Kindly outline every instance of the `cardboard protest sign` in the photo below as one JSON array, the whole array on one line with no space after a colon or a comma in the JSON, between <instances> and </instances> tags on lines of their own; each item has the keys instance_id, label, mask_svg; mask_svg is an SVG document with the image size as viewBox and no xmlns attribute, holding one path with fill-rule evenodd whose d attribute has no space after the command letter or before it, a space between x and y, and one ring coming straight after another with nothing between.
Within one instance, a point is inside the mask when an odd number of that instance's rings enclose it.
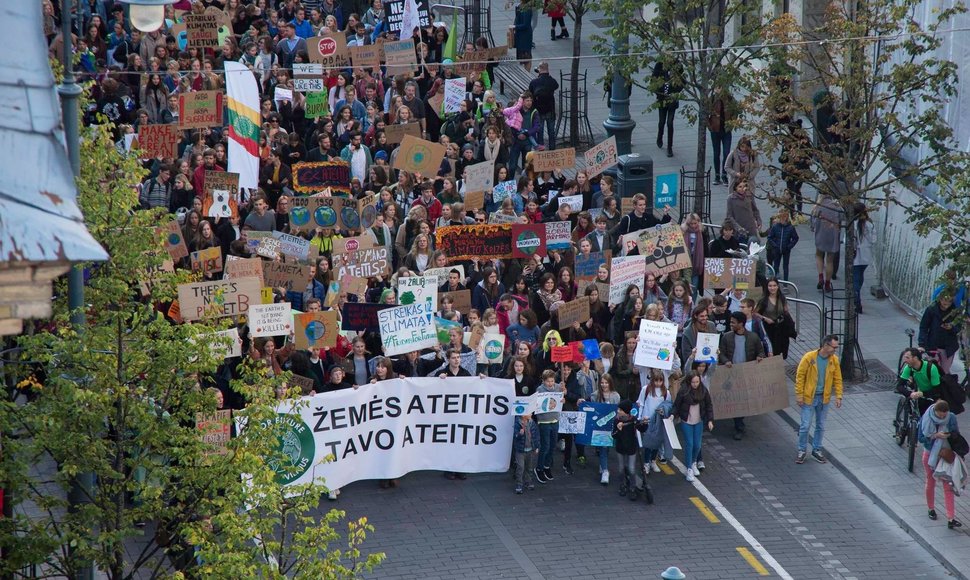
<instances>
[{"instance_id":1,"label":"cardboard protest sign","mask_svg":"<svg viewBox=\"0 0 970 580\"><path fill-rule=\"evenodd\" d=\"M585 430L586 413L579 411L564 411L560 413L558 434L582 434Z\"/></svg>"},{"instance_id":2,"label":"cardboard protest sign","mask_svg":"<svg viewBox=\"0 0 970 580\"><path fill-rule=\"evenodd\" d=\"M233 213L233 206L236 205L235 198L239 191L239 174L222 171L216 171L204 170L204 214L208 217L231 217Z\"/></svg>"},{"instance_id":3,"label":"cardboard protest sign","mask_svg":"<svg viewBox=\"0 0 970 580\"><path fill-rule=\"evenodd\" d=\"M477 360L478 364L501 364L503 360L505 341L505 335L496 333L485 333L481 341L478 349Z\"/></svg>"},{"instance_id":4,"label":"cardboard protest sign","mask_svg":"<svg viewBox=\"0 0 970 580\"><path fill-rule=\"evenodd\" d=\"M313 392L315 387L315 383L313 379L295 374L291 374L287 384L300 388L301 395L306 396Z\"/></svg>"},{"instance_id":5,"label":"cardboard protest sign","mask_svg":"<svg viewBox=\"0 0 970 580\"><path fill-rule=\"evenodd\" d=\"M754 416L783 409L789 406L789 396L786 378L784 360L779 355L761 360L732 365L731 367L719 366L711 381L710 394L719 419Z\"/></svg>"},{"instance_id":6,"label":"cardboard protest sign","mask_svg":"<svg viewBox=\"0 0 970 580\"><path fill-rule=\"evenodd\" d=\"M272 288L277 288L281 287L291 291L303 291L306 287L310 279L310 271L309 266L290 262L283 262L263 261L263 283Z\"/></svg>"},{"instance_id":7,"label":"cardboard protest sign","mask_svg":"<svg viewBox=\"0 0 970 580\"><path fill-rule=\"evenodd\" d=\"M336 311L331 311L302 313L294 315L295 327L295 342L296 348L302 350L335 347L339 330Z\"/></svg>"},{"instance_id":8,"label":"cardboard protest sign","mask_svg":"<svg viewBox=\"0 0 970 580\"><path fill-rule=\"evenodd\" d=\"M137 147L140 152L139 156L146 159L155 158L175 158L178 154L178 144L181 138L178 127L172 124L158 124L154 125L142 125L139 129L137 140L133 142L133 147L137 142Z\"/></svg>"},{"instance_id":9,"label":"cardboard protest sign","mask_svg":"<svg viewBox=\"0 0 970 580\"><path fill-rule=\"evenodd\" d=\"M358 212L360 220L360 227L361 231L371 228L376 223L378 214L377 205L378 198L377 194L370 194L363 197L358 200Z\"/></svg>"},{"instance_id":10,"label":"cardboard protest sign","mask_svg":"<svg viewBox=\"0 0 970 580\"><path fill-rule=\"evenodd\" d=\"M227 446L230 440L231 434L231 410L227 409L218 410L211 414L197 413L195 422L196 428L202 441L210 447L205 455L214 454L219 455L228 453Z\"/></svg>"},{"instance_id":11,"label":"cardboard protest sign","mask_svg":"<svg viewBox=\"0 0 970 580\"><path fill-rule=\"evenodd\" d=\"M305 118L310 119L327 115L329 111L328 95L326 92L306 93L304 106L305 110Z\"/></svg>"},{"instance_id":12,"label":"cardboard protest sign","mask_svg":"<svg viewBox=\"0 0 970 580\"><path fill-rule=\"evenodd\" d=\"M149 265L145 270L144 276L139 281L140 291L142 296L146 297L151 296L154 289L161 281L163 274L170 273L174 273L174 263L167 254L158 265ZM154 251L150 251L145 254L150 257L157 259L161 256L161 252Z\"/></svg>"},{"instance_id":13,"label":"cardboard protest sign","mask_svg":"<svg viewBox=\"0 0 970 580\"><path fill-rule=\"evenodd\" d=\"M234 357L240 357L242 354L242 342L237 328L231 328L227 330L218 331L206 336L206 338L211 339L207 343L211 350L214 357L224 359Z\"/></svg>"},{"instance_id":14,"label":"cardboard protest sign","mask_svg":"<svg viewBox=\"0 0 970 580\"><path fill-rule=\"evenodd\" d=\"M346 45L346 36L341 33L338 33L332 36L317 36L306 39L308 53L311 63L318 63L327 69L340 68L348 68L350 65L350 55Z\"/></svg>"},{"instance_id":15,"label":"cardboard protest sign","mask_svg":"<svg viewBox=\"0 0 970 580\"><path fill-rule=\"evenodd\" d=\"M213 247L204 249L191 253L190 258L190 266L192 271L199 271L205 274L211 274L218 273L223 271L223 264L221 246L215 246Z\"/></svg>"},{"instance_id":16,"label":"cardboard protest sign","mask_svg":"<svg viewBox=\"0 0 970 580\"><path fill-rule=\"evenodd\" d=\"M613 258L611 262L610 287L608 304L612 306L622 304L626 295L627 288L632 285L636 285L642 293L646 271L646 264L644 256L628 256L624 257Z\"/></svg>"},{"instance_id":17,"label":"cardboard protest sign","mask_svg":"<svg viewBox=\"0 0 970 580\"><path fill-rule=\"evenodd\" d=\"M677 324L671 323L642 319L640 324L637 347L634 358L634 364L645 367L666 370L672 370L677 334Z\"/></svg>"},{"instance_id":18,"label":"cardboard protest sign","mask_svg":"<svg viewBox=\"0 0 970 580\"><path fill-rule=\"evenodd\" d=\"M697 332L696 351L694 358L694 362L703 362L711 364L716 361L719 344L720 335L716 333L707 333Z\"/></svg>"},{"instance_id":19,"label":"cardboard protest sign","mask_svg":"<svg viewBox=\"0 0 970 580\"><path fill-rule=\"evenodd\" d=\"M590 300L588 296L584 296L567 302L560 306L557 312L559 320L559 329L565 329L577 322L581 324L584 323L590 319Z\"/></svg>"},{"instance_id":20,"label":"cardboard protest sign","mask_svg":"<svg viewBox=\"0 0 970 580\"><path fill-rule=\"evenodd\" d=\"M641 231L637 241L640 255L645 257L647 262L647 271L652 272L659 276L677 270L690 268L692 264L686 246L680 225L676 223L667 223Z\"/></svg>"},{"instance_id":21,"label":"cardboard protest sign","mask_svg":"<svg viewBox=\"0 0 970 580\"><path fill-rule=\"evenodd\" d=\"M535 400L536 410L537 413L555 412L561 410L563 401L565 394L562 392L538 392L533 395Z\"/></svg>"},{"instance_id":22,"label":"cardboard protest sign","mask_svg":"<svg viewBox=\"0 0 970 580\"><path fill-rule=\"evenodd\" d=\"M582 210L584 202L582 193L577 195L567 196L559 196L558 201L559 207L568 206L570 210L570 214L577 213Z\"/></svg>"},{"instance_id":23,"label":"cardboard protest sign","mask_svg":"<svg viewBox=\"0 0 970 580\"><path fill-rule=\"evenodd\" d=\"M309 240L296 236L277 231L272 232L274 238L280 241L279 253L294 258L300 261L307 261L308 259L311 245Z\"/></svg>"},{"instance_id":24,"label":"cardboard protest sign","mask_svg":"<svg viewBox=\"0 0 970 580\"><path fill-rule=\"evenodd\" d=\"M275 302L275 298L274 291L272 287L265 286L261 288L260 295L260 303L265 305L266 304L272 304Z\"/></svg>"},{"instance_id":25,"label":"cardboard protest sign","mask_svg":"<svg viewBox=\"0 0 970 580\"><path fill-rule=\"evenodd\" d=\"M546 248L551 250L556 249L561 250L571 248L571 223L568 221L558 221L556 222L545 222L546 230Z\"/></svg>"},{"instance_id":26,"label":"cardboard protest sign","mask_svg":"<svg viewBox=\"0 0 970 580\"><path fill-rule=\"evenodd\" d=\"M437 249L444 251L451 261L469 260L473 258L508 258L512 256L511 245L511 224L486 224L484 225L446 226L437 228L435 232Z\"/></svg>"},{"instance_id":27,"label":"cardboard protest sign","mask_svg":"<svg viewBox=\"0 0 970 580\"><path fill-rule=\"evenodd\" d=\"M516 224L511 227L512 249L512 258L529 258L537 254L541 256L546 256L546 229L545 224Z\"/></svg>"},{"instance_id":28,"label":"cardboard protest sign","mask_svg":"<svg viewBox=\"0 0 970 580\"><path fill-rule=\"evenodd\" d=\"M326 89L323 81L324 73L324 68L322 64L314 62L309 63L293 63L293 90L298 92L305 93L322 92Z\"/></svg>"},{"instance_id":29,"label":"cardboard protest sign","mask_svg":"<svg viewBox=\"0 0 970 580\"><path fill-rule=\"evenodd\" d=\"M219 127L223 125L222 117L224 96L222 91L196 91L198 92L180 93L178 104L179 109L178 128L183 129Z\"/></svg>"},{"instance_id":30,"label":"cardboard protest sign","mask_svg":"<svg viewBox=\"0 0 970 580\"><path fill-rule=\"evenodd\" d=\"M419 122L410 122L408 123L385 125L385 135L389 144L398 144L402 142L405 136L410 136L417 138L421 138L421 130Z\"/></svg>"},{"instance_id":31,"label":"cardboard protest sign","mask_svg":"<svg viewBox=\"0 0 970 580\"><path fill-rule=\"evenodd\" d=\"M280 250L281 244L278 239L271 237L265 237L260 239L255 251L257 255L271 260L275 260L280 257Z\"/></svg>"},{"instance_id":32,"label":"cardboard protest sign","mask_svg":"<svg viewBox=\"0 0 970 580\"><path fill-rule=\"evenodd\" d=\"M379 327L378 312L385 309L393 307L389 305L357 302L345 302L341 309L341 330L350 331L358 331L371 330Z\"/></svg>"},{"instance_id":33,"label":"cardboard protest sign","mask_svg":"<svg viewBox=\"0 0 970 580\"><path fill-rule=\"evenodd\" d=\"M235 316L247 313L251 305L259 304L261 285L259 280L255 278L240 278L242 279L211 281L178 285L178 299L182 318L188 321L229 316Z\"/></svg>"},{"instance_id":34,"label":"cardboard protest sign","mask_svg":"<svg viewBox=\"0 0 970 580\"><path fill-rule=\"evenodd\" d=\"M513 212L510 214L503 211L497 211L499 212L494 212L489 215L488 224L520 224L522 220L518 215Z\"/></svg>"},{"instance_id":35,"label":"cardboard protest sign","mask_svg":"<svg viewBox=\"0 0 970 580\"><path fill-rule=\"evenodd\" d=\"M471 309L471 290L461 290L457 291L440 293L439 298L439 302L445 298L450 298L453 302L454 309L459 312L466 313Z\"/></svg>"},{"instance_id":36,"label":"cardboard protest sign","mask_svg":"<svg viewBox=\"0 0 970 580\"><path fill-rule=\"evenodd\" d=\"M449 320L435 315L433 321L436 329L436 333L439 344L446 345L450 343L450 334L452 330L462 330L462 322ZM484 331L482 328L480 334L484 336ZM473 348L477 348L477 344Z\"/></svg>"},{"instance_id":37,"label":"cardboard protest sign","mask_svg":"<svg viewBox=\"0 0 970 580\"><path fill-rule=\"evenodd\" d=\"M617 404L587 402L580 406L579 410L586 414L583 434L576 434L576 443L597 447L613 447L612 429L617 409Z\"/></svg>"},{"instance_id":38,"label":"cardboard protest sign","mask_svg":"<svg viewBox=\"0 0 970 580\"><path fill-rule=\"evenodd\" d=\"M293 180L293 189L300 193L314 194L331 188L332 192L349 195L350 170L348 162L341 160L333 161L311 162L296 163L291 167Z\"/></svg>"},{"instance_id":39,"label":"cardboard protest sign","mask_svg":"<svg viewBox=\"0 0 970 580\"><path fill-rule=\"evenodd\" d=\"M736 288L746 290L754 287L756 283L756 260L749 258L705 258L704 273L704 288Z\"/></svg>"},{"instance_id":40,"label":"cardboard protest sign","mask_svg":"<svg viewBox=\"0 0 970 580\"><path fill-rule=\"evenodd\" d=\"M376 244L375 240L370 236L355 236L353 237L341 238L333 240L333 255L340 255L349 252L353 252L375 248Z\"/></svg>"},{"instance_id":41,"label":"cardboard protest sign","mask_svg":"<svg viewBox=\"0 0 970 580\"><path fill-rule=\"evenodd\" d=\"M417 67L417 63L415 51L414 42L412 38L408 38L404 40L383 43L383 50L388 76L403 74L412 74Z\"/></svg>"},{"instance_id":42,"label":"cardboard protest sign","mask_svg":"<svg viewBox=\"0 0 970 580\"><path fill-rule=\"evenodd\" d=\"M333 266L337 273L338 279L342 280L346 277L362 280L366 283L366 279L375 276L384 276L390 273L391 259L387 247L382 246L348 252L342 255L333 255L334 262Z\"/></svg>"},{"instance_id":43,"label":"cardboard protest sign","mask_svg":"<svg viewBox=\"0 0 970 580\"><path fill-rule=\"evenodd\" d=\"M495 160L490 160L480 163L470 165L465 168L465 183L466 196L471 192L483 192L490 191L494 187L495 171ZM468 205L466 199L466 207Z\"/></svg>"},{"instance_id":44,"label":"cardboard protest sign","mask_svg":"<svg viewBox=\"0 0 970 580\"><path fill-rule=\"evenodd\" d=\"M295 232L310 231L317 227L350 230L356 230L360 228L360 217L356 200L343 197L295 197L291 199L290 220L290 231Z\"/></svg>"},{"instance_id":45,"label":"cardboard protest sign","mask_svg":"<svg viewBox=\"0 0 970 580\"><path fill-rule=\"evenodd\" d=\"M431 310L438 311L438 285L436 276L407 276L398 278L398 289L397 294L399 304L403 305L421 303L427 302L431 304Z\"/></svg>"},{"instance_id":46,"label":"cardboard protest sign","mask_svg":"<svg viewBox=\"0 0 970 580\"><path fill-rule=\"evenodd\" d=\"M163 227L156 228L156 235L161 238L164 248L174 262L185 257L189 254L182 232L177 220L172 220Z\"/></svg>"},{"instance_id":47,"label":"cardboard protest sign","mask_svg":"<svg viewBox=\"0 0 970 580\"><path fill-rule=\"evenodd\" d=\"M425 276L437 276L439 286L449 281L450 272L453 270L458 270L460 275L459 283L463 283L465 276L464 266L460 264L453 265L440 268L429 268L424 271Z\"/></svg>"},{"instance_id":48,"label":"cardboard protest sign","mask_svg":"<svg viewBox=\"0 0 970 580\"><path fill-rule=\"evenodd\" d=\"M575 267L575 277L578 279L595 280L600 266L609 264L609 259L610 251L604 252L592 252L588 254L584 254L580 253L575 256L574 269Z\"/></svg>"},{"instance_id":49,"label":"cardboard protest sign","mask_svg":"<svg viewBox=\"0 0 970 580\"><path fill-rule=\"evenodd\" d=\"M395 169L417 172L427 176L435 176L447 151L445 146L437 143L405 135L402 141L393 165Z\"/></svg>"},{"instance_id":50,"label":"cardboard protest sign","mask_svg":"<svg viewBox=\"0 0 970 580\"><path fill-rule=\"evenodd\" d=\"M618 158L616 140L615 136L612 136L585 152L586 171L590 179L598 175L607 169L617 164Z\"/></svg>"},{"instance_id":51,"label":"cardboard protest sign","mask_svg":"<svg viewBox=\"0 0 970 580\"><path fill-rule=\"evenodd\" d=\"M186 49L191 48L197 48L201 49L210 48L217 48L220 46L219 37L219 29L221 24L221 20L217 15L209 13L198 14L188 13L183 16L186 29Z\"/></svg>"},{"instance_id":52,"label":"cardboard protest sign","mask_svg":"<svg viewBox=\"0 0 970 580\"><path fill-rule=\"evenodd\" d=\"M292 317L292 310L289 303L284 302L276 304L260 304L251 306L247 315L251 336L255 337L274 336L287 336L293 332Z\"/></svg>"},{"instance_id":53,"label":"cardboard protest sign","mask_svg":"<svg viewBox=\"0 0 970 580\"><path fill-rule=\"evenodd\" d=\"M350 58L353 67L369 68L376 69L380 68L381 52L377 45L372 45L354 46L349 47Z\"/></svg>"},{"instance_id":54,"label":"cardboard protest sign","mask_svg":"<svg viewBox=\"0 0 970 580\"><path fill-rule=\"evenodd\" d=\"M570 147L551 150L537 151L533 151L533 170L538 173L573 168L575 164L576 150Z\"/></svg>"},{"instance_id":55,"label":"cardboard protest sign","mask_svg":"<svg viewBox=\"0 0 970 580\"><path fill-rule=\"evenodd\" d=\"M378 313L380 334L385 355L391 356L431 347L439 343L433 319L433 313L427 302L418 304L404 305L383 310Z\"/></svg>"},{"instance_id":56,"label":"cardboard protest sign","mask_svg":"<svg viewBox=\"0 0 970 580\"><path fill-rule=\"evenodd\" d=\"M455 74L464 77L474 79L479 77L486 67L485 61L489 60L487 51L481 50L475 50L473 51L465 51L460 60L455 63Z\"/></svg>"},{"instance_id":57,"label":"cardboard protest sign","mask_svg":"<svg viewBox=\"0 0 970 580\"><path fill-rule=\"evenodd\" d=\"M445 79L444 104L444 113L450 113L459 112L466 93L466 78L452 78L450 79Z\"/></svg>"},{"instance_id":58,"label":"cardboard protest sign","mask_svg":"<svg viewBox=\"0 0 970 580\"><path fill-rule=\"evenodd\" d=\"M485 191L478 191L474 192L466 192L464 199L464 208L469 212L472 210L481 209L484 207L485 199Z\"/></svg>"}]
</instances>

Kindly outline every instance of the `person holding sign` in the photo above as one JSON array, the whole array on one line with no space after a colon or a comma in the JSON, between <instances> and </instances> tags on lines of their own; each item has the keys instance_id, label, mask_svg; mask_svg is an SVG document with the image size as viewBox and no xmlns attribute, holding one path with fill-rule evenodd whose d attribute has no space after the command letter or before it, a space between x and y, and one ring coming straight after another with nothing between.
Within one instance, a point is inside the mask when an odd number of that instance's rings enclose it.
<instances>
[{"instance_id":1,"label":"person holding sign","mask_svg":"<svg viewBox=\"0 0 970 580\"><path fill-rule=\"evenodd\" d=\"M647 502L652 504L652 493L645 487L646 483L638 472L636 465L639 452L638 432L645 432L648 424L644 421L640 421L632 414L634 403L629 400L622 400L618 405L613 427L612 434L615 449L619 457L623 478L619 492L620 496L628 496L631 501L636 501L641 491L646 491Z\"/></svg>"},{"instance_id":2,"label":"person holding sign","mask_svg":"<svg viewBox=\"0 0 970 580\"><path fill-rule=\"evenodd\" d=\"M647 213L647 203L646 196L638 193L633 197L634 201L634 210L621 218L619 223L611 234L617 242L624 235L635 232L643 229L655 227L656 225L669 223L671 219L669 206L663 209L663 217L658 220L652 211ZM618 255L622 249L617 244L614 248L614 255ZM638 254L640 250L636 249L631 254Z\"/></svg>"},{"instance_id":3,"label":"person holding sign","mask_svg":"<svg viewBox=\"0 0 970 580\"><path fill-rule=\"evenodd\" d=\"M739 364L765 358L765 352L761 341L757 335L746 330L747 316L741 312L732 312L730 323L731 330L721 336L718 355L718 363L730 368L735 363ZM745 433L744 417L736 417L734 421L734 440L741 440Z\"/></svg>"}]
</instances>

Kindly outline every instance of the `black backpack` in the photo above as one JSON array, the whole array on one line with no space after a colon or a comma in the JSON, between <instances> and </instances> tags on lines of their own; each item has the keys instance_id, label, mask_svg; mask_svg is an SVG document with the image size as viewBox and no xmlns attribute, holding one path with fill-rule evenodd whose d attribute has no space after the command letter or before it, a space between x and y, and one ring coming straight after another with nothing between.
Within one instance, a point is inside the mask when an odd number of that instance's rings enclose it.
<instances>
[{"instance_id":1,"label":"black backpack","mask_svg":"<svg viewBox=\"0 0 970 580\"><path fill-rule=\"evenodd\" d=\"M960 414L965 410L964 403L966 402L967 394L960 385L957 375L943 373L939 366L932 362L927 364L927 380L931 372L930 365L937 366L940 376L939 394L941 398L949 404L951 412L955 414Z\"/></svg>"}]
</instances>

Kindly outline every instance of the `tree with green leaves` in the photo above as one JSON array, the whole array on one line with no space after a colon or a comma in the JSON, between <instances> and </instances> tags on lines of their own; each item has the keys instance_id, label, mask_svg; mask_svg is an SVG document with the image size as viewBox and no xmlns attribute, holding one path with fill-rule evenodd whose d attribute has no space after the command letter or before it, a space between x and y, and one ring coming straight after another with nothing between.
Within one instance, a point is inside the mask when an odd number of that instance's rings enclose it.
<instances>
[{"instance_id":1,"label":"tree with green leaves","mask_svg":"<svg viewBox=\"0 0 970 580\"><path fill-rule=\"evenodd\" d=\"M859 368L858 321L852 273L858 235L855 206L861 202L871 207L895 202L894 188L907 187L919 190L934 183L950 183L967 168L965 156L953 150L952 131L943 116L944 105L956 94L957 65L936 55L944 37L938 33L965 9L959 4L927 14L917 0L868 0L851 3L829 3L816 29L804 29L790 15L774 21L765 38L777 62L802 67L801 86L780 67L770 67L757 72L745 107L760 150L784 154L785 164L767 159L764 166L777 184L779 178L803 183L835 201L841 215L837 225L845 241L843 259L846 296L842 362L843 372L851 377ZM776 187L771 194L773 200L791 206L791 199ZM921 223L932 228L931 219Z\"/></svg>"},{"instance_id":2,"label":"tree with green leaves","mask_svg":"<svg viewBox=\"0 0 970 580\"><path fill-rule=\"evenodd\" d=\"M11 517L0 518L0 546L7 557L0 562L0 576L17 573L25 567L38 566L46 576L75 577L90 564L113 580L162 576L229 578L353 578L379 564L382 554L362 554L361 545L371 528L364 519L350 522L346 534L336 531L344 513L332 510L320 520L310 515L327 489L318 484L284 487L278 475L290 465L280 443L282 428L276 411L288 374L269 376L264 364L245 358L237 367L231 386L249 402L236 416L238 432L222 449L203 439L196 421L215 412L217 396L206 381L224 362L218 347L229 346L213 334L231 323L227 318L175 325L155 305L173 301L177 285L197 275L184 270L158 271L166 255L154 228L169 218L158 211L139 211L136 187L144 173L137 159L120 155L105 124L87 129L82 140L79 200L89 230L111 255L107 262L87 265L86 322L81 328L71 327L64 282L58 283L52 320L19 340L22 364L5 366L19 374L14 381L32 394L0 401L0 485L13 505ZM151 299L138 295L152 268Z\"/></svg>"},{"instance_id":3,"label":"tree with green leaves","mask_svg":"<svg viewBox=\"0 0 970 580\"><path fill-rule=\"evenodd\" d=\"M609 60L607 78L611 78L613 68L619 67L623 76L636 86L656 94L666 81L652 74L658 61L670 75L669 83L680 90L674 95L684 106L679 109L696 127L697 135L695 171L699 177L695 185L698 194L696 211L700 212L701 195L706 193L706 182L699 178L705 173L707 161L707 122L718 95L747 88L752 62L760 52L753 47L759 45L763 22L762 15L746 3L717 0L685 0L681 2L620 0L616 2L600 2L600 8L615 15L610 33L613 38L630 38L628 53ZM598 50L605 55L610 55L609 39L598 38ZM650 109L656 109L659 103L654 103Z\"/></svg>"}]
</instances>

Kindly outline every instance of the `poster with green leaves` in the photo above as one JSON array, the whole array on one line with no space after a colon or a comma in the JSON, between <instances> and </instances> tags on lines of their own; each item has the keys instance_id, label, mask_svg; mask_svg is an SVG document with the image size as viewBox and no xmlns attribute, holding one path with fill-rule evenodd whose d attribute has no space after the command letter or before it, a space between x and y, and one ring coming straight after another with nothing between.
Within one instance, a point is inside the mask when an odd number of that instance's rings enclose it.
<instances>
[{"instance_id":1,"label":"poster with green leaves","mask_svg":"<svg viewBox=\"0 0 970 580\"><path fill-rule=\"evenodd\" d=\"M431 311L438 311L438 280L437 276L407 276L398 279L398 300L399 304L404 305L427 302L431 302Z\"/></svg>"}]
</instances>

